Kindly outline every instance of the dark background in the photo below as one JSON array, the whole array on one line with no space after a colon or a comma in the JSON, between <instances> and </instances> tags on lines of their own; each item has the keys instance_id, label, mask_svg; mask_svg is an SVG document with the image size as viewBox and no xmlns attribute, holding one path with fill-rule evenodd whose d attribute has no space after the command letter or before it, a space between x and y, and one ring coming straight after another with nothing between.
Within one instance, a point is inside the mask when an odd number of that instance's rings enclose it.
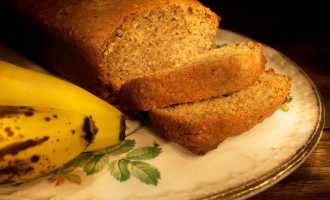
<instances>
[{"instance_id":1,"label":"dark background","mask_svg":"<svg viewBox=\"0 0 330 200\"><path fill-rule=\"evenodd\" d=\"M209 7L219 15L222 19L220 23L220 27L240 33L267 44L275 48L279 47L281 51L287 48L299 50L301 48L307 50L308 47L313 47L317 45L321 47L328 48L330 44L329 35L330 37L330 7L325 5L327 1L316 0L307 2L301 1L283 0L271 1L249 0L200 0L200 2Z\"/></svg>"},{"instance_id":2,"label":"dark background","mask_svg":"<svg viewBox=\"0 0 330 200\"><path fill-rule=\"evenodd\" d=\"M328 58L330 54L329 48L330 44L330 7L325 5L327 1L322 1L318 0L303 2L305 1L279 0L274 1L246 0L200 0L201 3L209 7L221 17L220 28L227 29L245 35L270 46L280 51L293 60L298 63L302 63L308 67L310 62L317 65L325 70L329 72L330 68L329 62L324 62L323 58ZM314 52L317 47L318 53ZM308 54L312 54L311 58Z\"/></svg>"},{"instance_id":3,"label":"dark background","mask_svg":"<svg viewBox=\"0 0 330 200\"><path fill-rule=\"evenodd\" d=\"M315 0L311 1L279 0L275 1L245 0L200 0L201 3L209 7L221 17L220 28L227 29L242 34L267 45L271 46L285 55L301 67L313 81L320 92L325 106L325 125L322 137L318 145L309 157L299 168L286 178L274 186L259 194L253 197L254 200L275 199L293 200L310 199L330 199L330 109L330 38L330 6L326 6L326 1Z\"/></svg>"}]
</instances>

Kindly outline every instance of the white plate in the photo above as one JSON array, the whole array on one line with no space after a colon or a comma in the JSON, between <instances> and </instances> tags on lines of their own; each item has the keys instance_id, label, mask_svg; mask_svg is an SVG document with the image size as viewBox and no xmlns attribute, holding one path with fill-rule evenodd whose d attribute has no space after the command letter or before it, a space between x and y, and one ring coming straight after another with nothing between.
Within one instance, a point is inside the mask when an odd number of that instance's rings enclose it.
<instances>
[{"instance_id":1,"label":"white plate","mask_svg":"<svg viewBox=\"0 0 330 200\"><path fill-rule=\"evenodd\" d=\"M217 149L210 152L203 156L196 156L174 143L153 132L149 126L141 126L139 122L133 121L128 122L129 127L128 132L135 132L129 135L126 142L127 152L114 156L110 154L102 154L106 162L99 162L94 169L90 162L86 170L91 173L98 171L100 172L89 175L81 168L76 168L65 175L76 174L72 180L78 181L77 176L81 181L80 185L65 178L63 183L57 186L55 182L47 181L48 177L40 178L34 181L16 186L0 188L0 200L30 199L73 200L144 199L196 199L235 198L244 199L252 196L270 187L290 174L307 158L319 141L324 123L324 108L319 93L307 75L294 63L277 51L264 44L264 53L268 61L266 66L280 73L286 74L292 77L292 90L290 95L293 99L289 105L289 111L285 112L278 110L269 118L246 133L228 139L221 143ZM149 155L135 163L130 157L131 169L126 175L126 181L118 181L112 174L116 170L110 164L142 150ZM42 70L37 66L6 48L0 45L0 59L8 61L18 65L38 70ZM252 40L241 35L225 30L219 30L217 44L244 42Z\"/></svg>"}]
</instances>

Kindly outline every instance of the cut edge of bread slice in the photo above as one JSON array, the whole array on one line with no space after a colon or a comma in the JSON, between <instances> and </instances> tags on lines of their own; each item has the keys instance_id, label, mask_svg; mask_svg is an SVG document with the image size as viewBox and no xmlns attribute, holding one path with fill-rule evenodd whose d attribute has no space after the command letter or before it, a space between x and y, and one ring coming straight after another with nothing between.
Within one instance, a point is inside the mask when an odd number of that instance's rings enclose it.
<instances>
[{"instance_id":1,"label":"cut edge of bread slice","mask_svg":"<svg viewBox=\"0 0 330 200\"><path fill-rule=\"evenodd\" d=\"M248 42L239 44L225 45L224 47L218 48L196 56L189 61L185 63L173 70L163 71L155 74L134 79L124 84L118 95L119 108L122 110L147 110L164 107L175 104L199 101L205 99L217 96L220 94L225 94L240 90L254 83L258 78L264 69L266 61L262 51L262 45L259 43Z\"/></svg>"},{"instance_id":2,"label":"cut edge of bread slice","mask_svg":"<svg viewBox=\"0 0 330 200\"><path fill-rule=\"evenodd\" d=\"M215 148L228 137L240 134L249 130L261 122L266 118L272 115L288 97L291 86L291 80L288 76L276 73L273 69L269 69L261 74L258 80L252 85L244 89L234 93L193 103L182 104L165 108L152 109L149 113L150 123L155 130L169 139L181 145L192 152L198 155L202 155Z\"/></svg>"}]
</instances>

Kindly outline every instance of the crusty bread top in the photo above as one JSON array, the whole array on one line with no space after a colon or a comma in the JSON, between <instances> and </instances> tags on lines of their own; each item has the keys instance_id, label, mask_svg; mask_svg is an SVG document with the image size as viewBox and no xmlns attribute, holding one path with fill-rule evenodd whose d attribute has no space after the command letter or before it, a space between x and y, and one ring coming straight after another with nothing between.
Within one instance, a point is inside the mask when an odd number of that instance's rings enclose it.
<instances>
[{"instance_id":1,"label":"crusty bread top","mask_svg":"<svg viewBox=\"0 0 330 200\"><path fill-rule=\"evenodd\" d=\"M231 136L242 133L254 127L254 126L273 114L288 97L291 85L291 81L289 77L284 75L274 73L273 69L261 74L257 81L252 85L244 89L234 93L219 97L193 103L182 104L161 109L159 108L149 111L150 120L153 127L157 131L173 141L183 146L198 155L204 154L209 151L216 148L222 141Z\"/></svg>"},{"instance_id":2,"label":"crusty bread top","mask_svg":"<svg viewBox=\"0 0 330 200\"><path fill-rule=\"evenodd\" d=\"M12 18L13 22L8 23L28 23L29 31L19 30L15 34L26 38L20 41L21 45L29 46L27 51L34 56L37 61L64 76L73 82L91 91L104 99L111 99L113 94L119 91L122 84L128 80L149 74L166 67L171 67L180 60L186 59L193 55L210 49L213 44L213 39L216 33L220 18L208 8L205 7L196 0L67 0L45 0L41 1L29 0L2 0L0 5L10 13L21 17L16 21Z\"/></svg>"},{"instance_id":3,"label":"crusty bread top","mask_svg":"<svg viewBox=\"0 0 330 200\"><path fill-rule=\"evenodd\" d=\"M75 43L90 53L95 54L100 52L104 52L105 45L105 41L114 36L115 30L123 24L127 16L144 13L151 10L164 6L179 5L181 4L187 6L196 7L200 7L201 5L198 1L194 0L106 0L44 0L40 1L30 0L8 0L10 1L2 0L4 1L3 5L16 7L15 9L28 16L32 16L33 19L42 25L48 26L70 42Z\"/></svg>"},{"instance_id":4,"label":"crusty bread top","mask_svg":"<svg viewBox=\"0 0 330 200\"><path fill-rule=\"evenodd\" d=\"M119 107L124 110L149 110L153 108L160 108L174 104L192 102L197 101L240 90L252 84L257 80L259 75L263 72L266 60L263 54L261 44L250 42L246 43L228 45L191 57L190 61L176 68L167 68L158 71L153 74L128 81L124 84L119 93Z\"/></svg>"}]
</instances>

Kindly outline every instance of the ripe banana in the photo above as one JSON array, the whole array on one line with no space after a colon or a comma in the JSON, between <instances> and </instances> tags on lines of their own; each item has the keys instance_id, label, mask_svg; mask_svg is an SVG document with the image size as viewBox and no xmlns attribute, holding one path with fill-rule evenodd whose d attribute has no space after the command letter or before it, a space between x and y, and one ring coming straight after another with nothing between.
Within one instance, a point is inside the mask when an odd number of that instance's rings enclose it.
<instances>
[{"instance_id":1,"label":"ripe banana","mask_svg":"<svg viewBox=\"0 0 330 200\"><path fill-rule=\"evenodd\" d=\"M60 167L81 153L93 140L97 130L91 118L80 113L69 111L48 108L30 107L0 106L0 184L16 184L31 180L46 174L55 169Z\"/></svg>"},{"instance_id":2,"label":"ripe banana","mask_svg":"<svg viewBox=\"0 0 330 200\"><path fill-rule=\"evenodd\" d=\"M0 105L13 106L27 106L48 107L57 109L75 111L92 117L98 127L99 131L94 141L86 150L87 151L97 150L115 144L124 139L125 123L124 116L118 109L83 89L71 83L53 76L45 74L13 65L6 62L0 61Z\"/></svg>"}]
</instances>

